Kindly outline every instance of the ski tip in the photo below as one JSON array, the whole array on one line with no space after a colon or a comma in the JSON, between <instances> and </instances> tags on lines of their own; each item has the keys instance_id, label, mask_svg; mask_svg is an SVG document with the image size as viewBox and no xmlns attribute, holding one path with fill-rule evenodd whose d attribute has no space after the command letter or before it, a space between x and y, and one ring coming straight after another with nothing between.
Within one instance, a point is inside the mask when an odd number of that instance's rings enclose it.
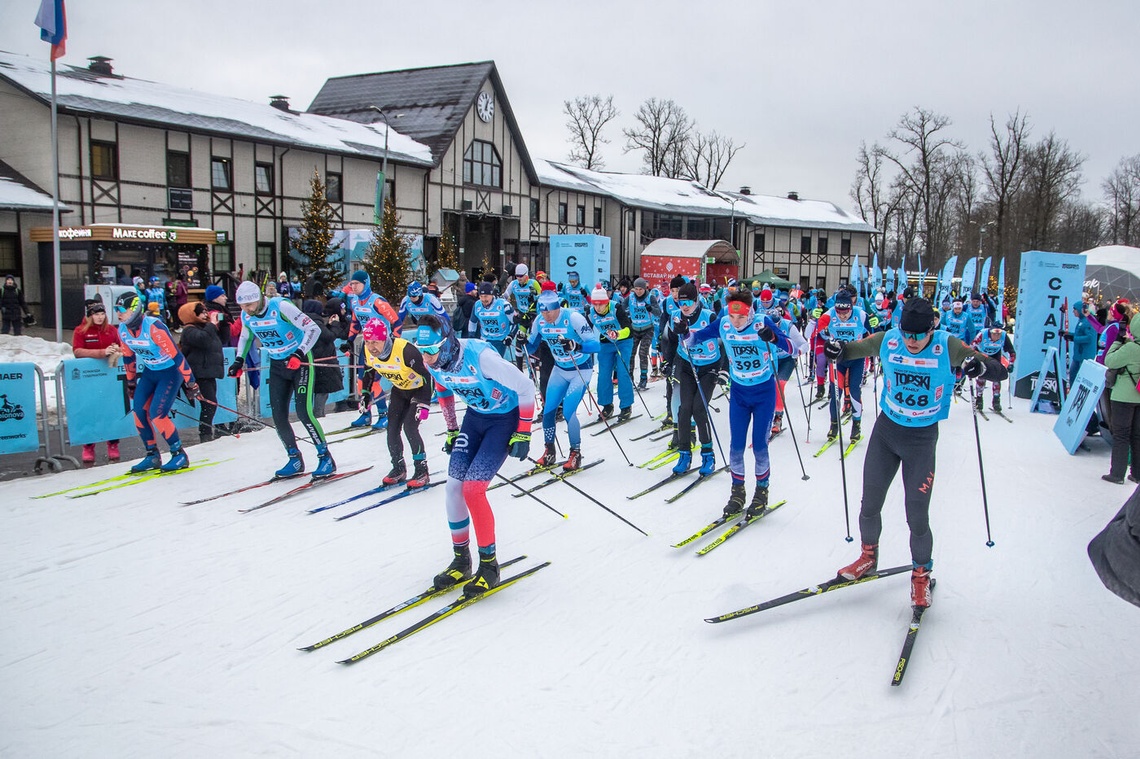
<instances>
[{"instance_id":1,"label":"ski tip","mask_svg":"<svg viewBox=\"0 0 1140 759\"><path fill-rule=\"evenodd\" d=\"M296 650L300 651L305 652L310 652L316 650L314 646L304 646L306 647L301 647Z\"/></svg>"}]
</instances>

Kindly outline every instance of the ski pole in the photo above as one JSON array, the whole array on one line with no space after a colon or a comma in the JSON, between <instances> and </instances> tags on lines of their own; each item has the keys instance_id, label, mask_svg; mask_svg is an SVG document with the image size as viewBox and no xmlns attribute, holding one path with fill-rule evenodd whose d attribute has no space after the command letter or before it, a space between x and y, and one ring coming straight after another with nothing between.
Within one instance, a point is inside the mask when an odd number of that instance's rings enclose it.
<instances>
[{"instance_id":1,"label":"ski pole","mask_svg":"<svg viewBox=\"0 0 1140 759\"><path fill-rule=\"evenodd\" d=\"M810 407L807 403L803 390L798 359L794 367L796 377L796 382L801 399L801 403L807 420L807 429L805 443L810 443L810 423L811 411ZM786 407L786 399L785 401L785 409Z\"/></svg>"},{"instance_id":2,"label":"ski pole","mask_svg":"<svg viewBox=\"0 0 1140 759\"><path fill-rule=\"evenodd\" d=\"M618 440L613 429L609 424L605 415L601 413L601 409L589 388L589 386L581 372L580 367L574 362L575 368L579 378L583 383L585 390L598 410L603 423L613 438L616 444L629 466L634 466Z\"/></svg>"},{"instance_id":3,"label":"ski pole","mask_svg":"<svg viewBox=\"0 0 1140 759\"><path fill-rule=\"evenodd\" d=\"M274 425L270 423L215 402L202 398L204 402L209 403L220 409L234 414L240 418L251 421L259 425L276 429ZM306 436L296 436L297 440L306 442L315 446L319 445Z\"/></svg>"},{"instance_id":4,"label":"ski pole","mask_svg":"<svg viewBox=\"0 0 1140 759\"><path fill-rule=\"evenodd\" d=\"M608 507L603 503L569 481L566 477L562 476L554 475L556 479L567 485L580 494L623 522L647 537L650 536L645 531L635 525L624 517ZM528 460L537 465L537 461L529 457Z\"/></svg>"},{"instance_id":5,"label":"ski pole","mask_svg":"<svg viewBox=\"0 0 1140 759\"><path fill-rule=\"evenodd\" d=\"M565 519L568 518L567 515L559 511L544 501L535 496L517 483L506 477L500 473L496 471L495 476L503 480L507 484L512 486L519 490L545 507Z\"/></svg>"},{"instance_id":6,"label":"ski pole","mask_svg":"<svg viewBox=\"0 0 1140 759\"><path fill-rule=\"evenodd\" d=\"M637 396L642 403L648 416L652 419L653 415L649 408L643 396L636 383L634 382L632 368L633 357L631 352L630 364L627 364L623 361L619 361L626 369L632 385ZM620 350L619 348L618 356L619 360L621 359Z\"/></svg>"},{"instance_id":7,"label":"ski pole","mask_svg":"<svg viewBox=\"0 0 1140 759\"><path fill-rule=\"evenodd\" d=\"M796 451L803 475L801 479L806 481L811 478L806 472L802 457L791 422L791 414L786 412L786 414L789 430L792 436ZM781 386L777 377L776 382L777 388L782 397L785 410L787 410L786 398L784 388Z\"/></svg>"},{"instance_id":8,"label":"ski pole","mask_svg":"<svg viewBox=\"0 0 1140 759\"><path fill-rule=\"evenodd\" d=\"M849 504L842 433L842 426L839 413L841 407L837 379L838 371L835 360L828 361L829 369L829 381L832 397L829 406L829 413L834 407L835 419L839 422L836 427L840 457L843 497L846 529L847 533L845 538L845 542L853 542L850 527Z\"/></svg>"},{"instance_id":9,"label":"ski pole","mask_svg":"<svg viewBox=\"0 0 1140 759\"><path fill-rule=\"evenodd\" d=\"M723 461L728 462L728 460L724 453L719 437L712 420L711 416L708 412L709 406L705 397L695 366L691 363L686 361L690 366L696 384L697 390L702 402L706 408L706 421L710 428L715 439Z\"/></svg>"},{"instance_id":10,"label":"ski pole","mask_svg":"<svg viewBox=\"0 0 1140 759\"><path fill-rule=\"evenodd\" d=\"M971 397L973 409L973 419L978 456L985 522L987 535L987 539L986 543L987 547L994 547L994 541L992 540L988 507L988 501L983 462L980 443L980 435L978 421L978 406L975 387L973 382L971 382Z\"/></svg>"},{"instance_id":11,"label":"ski pole","mask_svg":"<svg viewBox=\"0 0 1140 759\"><path fill-rule=\"evenodd\" d=\"M537 375L531 362L531 356L527 347L527 343L524 342L522 348L524 359L527 365L528 371L537 391L541 391L541 380ZM560 444L555 434L554 440L560 459L562 456L562 452ZM546 400L544 394L542 397L544 416L546 409ZM557 413L557 407L555 410L555 420Z\"/></svg>"}]
</instances>

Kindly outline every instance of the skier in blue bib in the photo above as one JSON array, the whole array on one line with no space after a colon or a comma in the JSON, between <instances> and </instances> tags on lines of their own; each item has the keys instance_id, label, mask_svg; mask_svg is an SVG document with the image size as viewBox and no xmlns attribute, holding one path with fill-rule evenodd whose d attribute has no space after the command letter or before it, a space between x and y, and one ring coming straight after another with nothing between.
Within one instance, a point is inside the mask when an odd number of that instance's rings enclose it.
<instances>
[{"instance_id":1,"label":"skier in blue bib","mask_svg":"<svg viewBox=\"0 0 1140 759\"><path fill-rule=\"evenodd\" d=\"M619 421L628 420L631 416L634 393L629 364L632 350L632 340L630 336L630 320L621 299L610 300L603 288L597 287L591 295L591 306L586 315L599 337L597 401L601 409L599 418L608 418L613 415L613 380L616 373L619 392Z\"/></svg>"},{"instance_id":2,"label":"skier in blue bib","mask_svg":"<svg viewBox=\"0 0 1140 759\"><path fill-rule=\"evenodd\" d=\"M864 464L862 504L859 517L862 551L857 560L839 570L838 575L851 581L876 570L882 522L881 513L889 487L901 465L906 518L909 526L912 573L911 599L914 606L929 607L933 541L929 518L930 501L934 480L938 422L949 415L955 367L960 366L965 376L982 381L1001 381L1009 375L1000 362L976 351L944 331L934 330L934 310L929 301L913 297L904 305L899 327L850 343L830 338L823 346L828 360L861 360L870 356L880 356L884 372L879 414L871 435Z\"/></svg>"},{"instance_id":3,"label":"skier in blue bib","mask_svg":"<svg viewBox=\"0 0 1140 759\"><path fill-rule=\"evenodd\" d=\"M468 333L472 336L486 341L491 344L499 355L509 360L508 351L513 344L518 327L514 309L505 299L495 296L493 283L483 282L478 285L478 301L472 306L471 317L467 325Z\"/></svg>"},{"instance_id":4,"label":"skier in blue bib","mask_svg":"<svg viewBox=\"0 0 1140 759\"><path fill-rule=\"evenodd\" d=\"M632 289L626 300L627 311L630 319L630 329L632 340L630 362L631 376L635 358L640 361L640 379L636 389L643 390L647 389L649 370L649 353L654 335L654 329L661 312L657 291L649 289L648 282L643 278L639 277L633 281Z\"/></svg>"}]
</instances>

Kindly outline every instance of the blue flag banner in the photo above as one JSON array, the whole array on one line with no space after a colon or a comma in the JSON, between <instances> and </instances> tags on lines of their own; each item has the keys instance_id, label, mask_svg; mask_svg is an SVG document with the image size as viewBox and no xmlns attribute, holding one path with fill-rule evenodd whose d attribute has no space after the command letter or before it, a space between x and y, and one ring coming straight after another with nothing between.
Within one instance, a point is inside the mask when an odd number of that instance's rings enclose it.
<instances>
[{"instance_id":1,"label":"blue flag banner","mask_svg":"<svg viewBox=\"0 0 1140 759\"><path fill-rule=\"evenodd\" d=\"M1005 289L1005 261L1003 257L1000 263L999 268L997 291L998 315L1001 319L1002 306L1004 305Z\"/></svg>"},{"instance_id":2,"label":"blue flag banner","mask_svg":"<svg viewBox=\"0 0 1140 759\"><path fill-rule=\"evenodd\" d=\"M0 368L0 454L22 453L38 450L40 444L37 424L36 401L38 379L34 363L5 363Z\"/></svg>"},{"instance_id":3,"label":"blue flag banner","mask_svg":"<svg viewBox=\"0 0 1140 759\"><path fill-rule=\"evenodd\" d=\"M1083 361L1053 429L1055 433L1070 454L1075 454L1086 435L1086 428L1104 389L1107 370L1105 366L1094 361Z\"/></svg>"},{"instance_id":4,"label":"blue flag banner","mask_svg":"<svg viewBox=\"0 0 1140 759\"><path fill-rule=\"evenodd\" d=\"M938 280L936 298L934 304L935 308L944 308L944 302L948 299L951 287L953 275L956 267L957 260L957 256L952 256L946 262L940 273Z\"/></svg>"},{"instance_id":5,"label":"blue flag banner","mask_svg":"<svg viewBox=\"0 0 1140 759\"><path fill-rule=\"evenodd\" d=\"M988 292L990 288L989 284L992 260L992 257L987 257L982 265L978 289L982 292Z\"/></svg>"},{"instance_id":6,"label":"blue flag banner","mask_svg":"<svg viewBox=\"0 0 1140 759\"><path fill-rule=\"evenodd\" d=\"M1034 382L1037 376L1036 368L1049 348L1057 349L1061 324L1061 306L1066 297L1070 304L1080 302L1084 279L1086 256L1080 255L1035 251L1022 253L1016 307L1015 352L1019 360L1015 363L1014 394L1021 398L1030 398L1034 393Z\"/></svg>"},{"instance_id":7,"label":"blue flag banner","mask_svg":"<svg viewBox=\"0 0 1140 759\"><path fill-rule=\"evenodd\" d=\"M963 268L962 277L958 292L961 297L965 300L969 300L971 293L974 289L975 274L977 270L977 259L971 256L965 263Z\"/></svg>"},{"instance_id":8,"label":"blue flag banner","mask_svg":"<svg viewBox=\"0 0 1140 759\"><path fill-rule=\"evenodd\" d=\"M855 254L852 259L851 267L849 275L849 283L858 289L859 276L860 270L859 259L858 254Z\"/></svg>"}]
</instances>

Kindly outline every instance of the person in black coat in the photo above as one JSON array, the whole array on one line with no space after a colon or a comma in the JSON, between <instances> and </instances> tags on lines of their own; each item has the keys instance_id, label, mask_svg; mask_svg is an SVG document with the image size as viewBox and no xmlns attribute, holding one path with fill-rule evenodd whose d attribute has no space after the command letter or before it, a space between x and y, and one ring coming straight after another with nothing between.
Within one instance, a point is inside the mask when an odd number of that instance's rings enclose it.
<instances>
[{"instance_id":1,"label":"person in black coat","mask_svg":"<svg viewBox=\"0 0 1140 759\"><path fill-rule=\"evenodd\" d=\"M1128 602L1140 607L1140 488L1136 489L1117 514L1099 534L1089 543L1087 551L1094 568L1106 588Z\"/></svg>"},{"instance_id":2,"label":"person in black coat","mask_svg":"<svg viewBox=\"0 0 1140 759\"><path fill-rule=\"evenodd\" d=\"M199 438L203 443L212 440L216 437L213 421L217 407L217 380L225 376L225 363L222 343L217 329L211 320L211 313L203 302L183 304L178 313L178 318L182 326L180 349L198 382L201 395L199 423Z\"/></svg>"},{"instance_id":3,"label":"person in black coat","mask_svg":"<svg viewBox=\"0 0 1140 759\"><path fill-rule=\"evenodd\" d=\"M329 327L323 314L324 307L318 300L308 300L303 303L302 311L321 327L320 336L311 350L314 361L317 367L313 390L313 416L318 417L325 417L325 405L328 395L344 389L344 376L337 361L336 344L338 337Z\"/></svg>"},{"instance_id":4,"label":"person in black coat","mask_svg":"<svg viewBox=\"0 0 1140 759\"><path fill-rule=\"evenodd\" d=\"M14 277L10 275L5 277L3 287L0 291L0 312L2 316L3 334L13 334L20 337L24 325L23 318L30 315L22 290L16 284Z\"/></svg>"}]
</instances>

